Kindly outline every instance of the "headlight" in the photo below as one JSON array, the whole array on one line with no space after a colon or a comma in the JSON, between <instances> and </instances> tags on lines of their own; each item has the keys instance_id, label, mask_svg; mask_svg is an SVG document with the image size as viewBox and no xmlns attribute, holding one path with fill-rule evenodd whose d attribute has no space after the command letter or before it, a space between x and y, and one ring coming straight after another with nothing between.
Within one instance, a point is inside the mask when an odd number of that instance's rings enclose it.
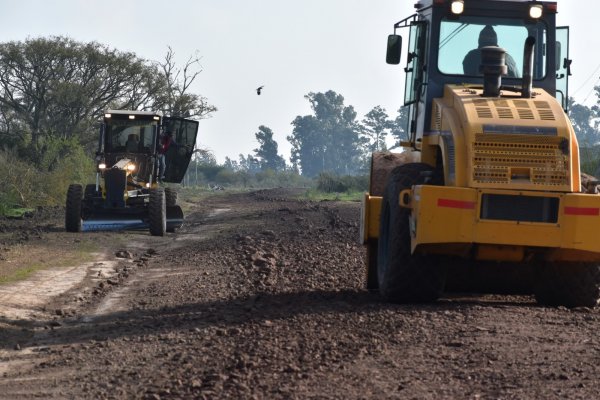
<instances>
[{"instance_id":1,"label":"headlight","mask_svg":"<svg viewBox=\"0 0 600 400\"><path fill-rule=\"evenodd\" d=\"M128 164L126 168L127 168L127 170L131 172L135 171L136 167L135 164Z\"/></svg>"},{"instance_id":2,"label":"headlight","mask_svg":"<svg viewBox=\"0 0 600 400\"><path fill-rule=\"evenodd\" d=\"M451 4L451 10L453 14L462 14L464 10L464 1L462 0L453 0Z\"/></svg>"},{"instance_id":3,"label":"headlight","mask_svg":"<svg viewBox=\"0 0 600 400\"><path fill-rule=\"evenodd\" d=\"M102 170L106 169L106 164L104 163L100 163L98 166L99 169Z\"/></svg>"},{"instance_id":4,"label":"headlight","mask_svg":"<svg viewBox=\"0 0 600 400\"><path fill-rule=\"evenodd\" d=\"M529 14L531 18L536 19L540 18L542 16L543 12L543 6L539 4L533 4L535 5L531 5L529 9Z\"/></svg>"}]
</instances>

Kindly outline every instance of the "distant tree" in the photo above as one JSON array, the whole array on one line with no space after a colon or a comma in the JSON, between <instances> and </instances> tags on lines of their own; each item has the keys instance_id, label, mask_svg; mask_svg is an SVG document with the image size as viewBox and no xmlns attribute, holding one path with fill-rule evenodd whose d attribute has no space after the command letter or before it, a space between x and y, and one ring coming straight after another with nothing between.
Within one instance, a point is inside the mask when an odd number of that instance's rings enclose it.
<instances>
[{"instance_id":1,"label":"distant tree","mask_svg":"<svg viewBox=\"0 0 600 400\"><path fill-rule=\"evenodd\" d=\"M200 119L205 118L218 109L214 106L209 104L205 97L189 92L190 86L202 71L200 63L200 58L197 56L190 56L182 67L178 67L174 60L175 53L170 46L163 62L158 63L159 67L162 71L161 77L164 81L165 90L155 100L154 108L164 111L167 115L195 119Z\"/></svg>"},{"instance_id":2,"label":"distant tree","mask_svg":"<svg viewBox=\"0 0 600 400\"><path fill-rule=\"evenodd\" d=\"M361 125L362 129L361 131L366 140L366 147L369 154L373 152L387 150L386 139L389 132L393 124L384 108L380 106L376 106L365 115Z\"/></svg>"},{"instance_id":3,"label":"distant tree","mask_svg":"<svg viewBox=\"0 0 600 400\"><path fill-rule=\"evenodd\" d=\"M596 106L590 107L581 104L577 104L573 98L569 98L569 117L573 126L579 145L580 167L583 172L594 175L598 177L600 172L599 168L600 162L600 133L598 130L598 115Z\"/></svg>"},{"instance_id":4,"label":"distant tree","mask_svg":"<svg viewBox=\"0 0 600 400\"><path fill-rule=\"evenodd\" d=\"M400 142L409 140L408 127L408 119L409 121L408 113L409 107L401 107L398 111L397 115L390 125L391 135L394 140L394 144L390 148L390 150L400 147Z\"/></svg>"},{"instance_id":5,"label":"distant tree","mask_svg":"<svg viewBox=\"0 0 600 400\"><path fill-rule=\"evenodd\" d=\"M225 157L225 160L223 166L227 169L231 170L232 171L239 171L240 169L240 167L238 161L230 159L229 157Z\"/></svg>"},{"instance_id":6,"label":"distant tree","mask_svg":"<svg viewBox=\"0 0 600 400\"><path fill-rule=\"evenodd\" d=\"M273 133L271 129L263 125L261 125L258 132L255 133L255 137L261 147L254 149L255 155L259 162L261 170L266 170L281 171L285 169L285 160L278 153L278 144L273 138Z\"/></svg>"},{"instance_id":7,"label":"distant tree","mask_svg":"<svg viewBox=\"0 0 600 400\"><path fill-rule=\"evenodd\" d=\"M213 152L205 149L195 149L193 155L193 161L198 163L199 164L215 166L218 165L216 158Z\"/></svg>"},{"instance_id":8,"label":"distant tree","mask_svg":"<svg viewBox=\"0 0 600 400\"><path fill-rule=\"evenodd\" d=\"M361 146L362 142L359 136L359 128L356 119L356 113L352 106L344 106L344 97L331 90L324 93L309 93L305 98L310 102L314 115L299 116L291 123L294 127L292 134L287 138L292 146L292 163L300 167L303 175L311 177L317 176L322 170L344 175L354 174L360 170Z\"/></svg>"},{"instance_id":9,"label":"distant tree","mask_svg":"<svg viewBox=\"0 0 600 400\"><path fill-rule=\"evenodd\" d=\"M292 146L291 155L291 160L294 167L297 170L301 168L303 175L311 177L317 176L321 171L325 170L326 142L320 130L320 125L318 120L313 116L297 116L292 123L294 127L292 135L286 137Z\"/></svg>"},{"instance_id":10,"label":"distant tree","mask_svg":"<svg viewBox=\"0 0 600 400\"><path fill-rule=\"evenodd\" d=\"M251 173L256 173L260 171L260 160L249 154L246 156L240 153L238 163L240 171L245 171Z\"/></svg>"},{"instance_id":11,"label":"distant tree","mask_svg":"<svg viewBox=\"0 0 600 400\"><path fill-rule=\"evenodd\" d=\"M569 98L569 116L579 142L580 146L584 146L589 147L595 145L600 144L600 133L597 129L597 124L595 124L595 118L597 118L597 114L594 109L581 104L576 103L573 98Z\"/></svg>"}]
</instances>

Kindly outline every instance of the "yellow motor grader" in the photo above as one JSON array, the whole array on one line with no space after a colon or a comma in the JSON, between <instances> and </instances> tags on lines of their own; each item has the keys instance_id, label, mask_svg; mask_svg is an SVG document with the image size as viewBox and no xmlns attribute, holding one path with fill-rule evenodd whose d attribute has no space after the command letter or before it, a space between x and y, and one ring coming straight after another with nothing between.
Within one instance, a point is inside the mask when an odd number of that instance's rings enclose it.
<instances>
[{"instance_id":1,"label":"yellow motor grader","mask_svg":"<svg viewBox=\"0 0 600 400\"><path fill-rule=\"evenodd\" d=\"M394 33L388 37L387 63L399 64L402 57L402 38L396 30L407 31L405 103L409 108L409 133L402 153L375 153L372 158L370 187L362 206L361 240L367 247L367 287L393 302L418 302L435 300L444 292L446 280L456 272L454 266L468 264L471 271L490 263L520 268L531 267L533 274L532 289L540 305L596 306L600 298L600 197L597 193L598 181L581 179L578 142L566 112L568 99L567 90L571 63L568 53L568 27L556 27L557 2L547 1L499 0L421 0L415 4L415 14L395 24Z\"/></svg>"},{"instance_id":2,"label":"yellow motor grader","mask_svg":"<svg viewBox=\"0 0 600 400\"><path fill-rule=\"evenodd\" d=\"M104 115L100 130L99 146L96 155L97 169L96 182L83 187L79 184L71 184L68 189L66 203L65 225L68 232L103 230L138 229L148 229L152 235L163 236L167 231L172 232L183 224L183 212L177 204L177 192L172 188L159 186L159 178L166 183L181 183L193 154L198 128L198 122L181 118L165 117L156 112L117 110L109 110ZM170 133L173 141L164 154L159 151L162 144L161 139ZM167 168L161 170L162 161Z\"/></svg>"}]
</instances>

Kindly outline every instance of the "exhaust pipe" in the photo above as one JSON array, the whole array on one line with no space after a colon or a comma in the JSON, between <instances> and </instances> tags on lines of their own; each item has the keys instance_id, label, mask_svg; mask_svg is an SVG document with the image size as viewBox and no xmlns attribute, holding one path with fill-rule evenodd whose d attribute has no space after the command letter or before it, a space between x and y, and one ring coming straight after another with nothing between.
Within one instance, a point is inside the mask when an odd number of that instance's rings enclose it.
<instances>
[{"instance_id":1,"label":"exhaust pipe","mask_svg":"<svg viewBox=\"0 0 600 400\"><path fill-rule=\"evenodd\" d=\"M482 72L484 76L484 84L483 97L500 97L501 80L501 76L507 74L508 69L505 62L506 56L506 51L502 48L494 46L486 46L481 48L481 54L482 62L480 66L480 72Z\"/></svg>"},{"instance_id":2,"label":"exhaust pipe","mask_svg":"<svg viewBox=\"0 0 600 400\"><path fill-rule=\"evenodd\" d=\"M521 98L532 98L532 85L533 75L534 57L534 53L535 37L530 36L525 40L524 51L523 71L522 90Z\"/></svg>"}]
</instances>

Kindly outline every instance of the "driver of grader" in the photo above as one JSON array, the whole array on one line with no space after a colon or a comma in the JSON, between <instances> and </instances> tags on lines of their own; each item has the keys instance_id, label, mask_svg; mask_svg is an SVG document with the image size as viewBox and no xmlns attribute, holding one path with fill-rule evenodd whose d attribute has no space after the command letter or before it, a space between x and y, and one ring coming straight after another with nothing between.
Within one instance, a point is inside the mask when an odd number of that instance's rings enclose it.
<instances>
[{"instance_id":1,"label":"driver of grader","mask_svg":"<svg viewBox=\"0 0 600 400\"><path fill-rule=\"evenodd\" d=\"M139 143L139 139L137 135L135 134L129 134L125 146L127 152L136 152L138 151Z\"/></svg>"},{"instance_id":2,"label":"driver of grader","mask_svg":"<svg viewBox=\"0 0 600 400\"><path fill-rule=\"evenodd\" d=\"M481 30L478 41L478 48L472 50L464 57L463 64L464 75L472 75L476 76L481 75L480 69L481 59L481 47L491 46L498 47L498 40L497 35L494 29L491 25L487 25ZM519 77L519 72L515 60L506 52L506 63L508 70L508 77Z\"/></svg>"}]
</instances>

